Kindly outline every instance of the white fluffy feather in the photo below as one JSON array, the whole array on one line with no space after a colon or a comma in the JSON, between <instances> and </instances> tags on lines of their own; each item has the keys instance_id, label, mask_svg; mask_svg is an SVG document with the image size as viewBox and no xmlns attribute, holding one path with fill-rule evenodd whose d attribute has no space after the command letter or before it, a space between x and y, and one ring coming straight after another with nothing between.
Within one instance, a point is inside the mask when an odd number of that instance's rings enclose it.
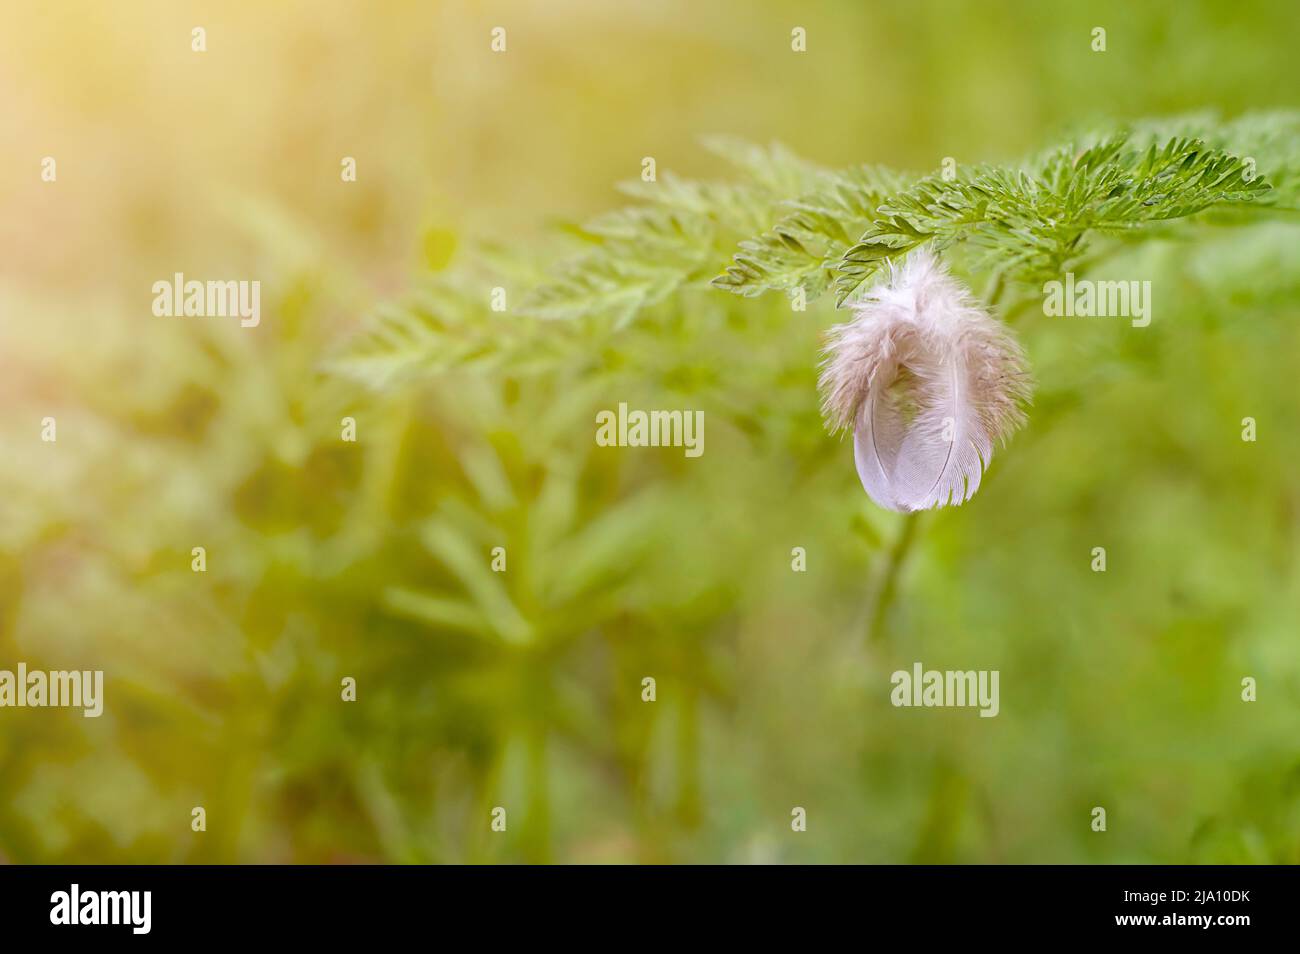
<instances>
[{"instance_id":1,"label":"white fluffy feather","mask_svg":"<svg viewBox=\"0 0 1300 954\"><path fill-rule=\"evenodd\" d=\"M855 460L864 489L877 504L892 511L916 511L965 502L975 493L994 452L1025 420L1023 405L1029 401L1030 385L1023 353L1005 326L993 319L926 249L914 251L903 265L856 307L854 320L831 329L821 380L824 412L833 431L853 427Z\"/></svg>"}]
</instances>

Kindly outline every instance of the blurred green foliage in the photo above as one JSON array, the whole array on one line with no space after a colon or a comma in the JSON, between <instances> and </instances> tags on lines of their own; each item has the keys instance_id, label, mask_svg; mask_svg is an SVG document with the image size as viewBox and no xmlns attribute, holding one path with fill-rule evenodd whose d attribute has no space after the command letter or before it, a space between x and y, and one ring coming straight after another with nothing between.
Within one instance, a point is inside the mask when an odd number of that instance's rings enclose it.
<instances>
[{"instance_id":1,"label":"blurred green foliage","mask_svg":"<svg viewBox=\"0 0 1300 954\"><path fill-rule=\"evenodd\" d=\"M1044 318L1027 293L1006 301L1039 383L1030 419L969 506L923 516L881 639L867 641L875 579L899 522L866 501L845 445L824 435L814 371L822 332L838 316L827 297L796 313L781 294L744 298L710 288L742 241L768 231L827 166L933 171L943 159L999 162L1060 142L1062 129L1117 129L1149 115L1207 111L1147 132L1220 138L1252 129L1243 111L1295 108L1294 4L855 4L668 4L617 13L592 3L326 9L302 1L269 22L255 5L143 4L126 12L7 11L1 61L18 80L1 95L16 136L0 184L13 216L0 235L0 664L106 670L106 714L0 709L0 855L11 861L1300 862L1298 420L1300 241L1293 208L1204 214L1135 242L1112 239L1088 277L1152 280L1155 321ZM149 314L150 282L174 273L262 279L264 320L257 330ZM1002 714L891 708L888 674L920 659L929 668L1000 669ZM618 404L705 411L706 454L595 447L594 412ZM1293 137L1249 142L1271 184L1295 183ZM641 204L614 214L611 183L636 178L643 155L659 158L660 190L630 187ZM493 60L486 39L498 21L510 29L510 53ZM188 28L206 20L211 53L194 62ZM57 188L33 172L47 150L60 158ZM358 183L338 182L342 155L358 156ZM808 28L809 53L788 51L794 24ZM487 310L491 287L509 290L509 312ZM1089 831L1091 806L1108 808L1108 833ZM745 152L736 142L774 140L791 150ZM58 417L58 443L39 442L43 416ZM1259 679L1259 702L1239 700L1244 675ZM1092 547L1107 547L1108 572L1089 571ZM509 810L506 834L487 826L494 805ZM190 572L192 546L207 548L208 572ZM1108 28L1108 52L1088 49L1096 24ZM794 805L808 809L808 832L790 832ZM208 831L189 831L194 805L207 808ZM343 676L357 679L357 703L339 700ZM807 548L808 572L790 572L794 546ZM494 546L507 548L507 573L488 568ZM1240 441L1244 416L1258 420L1258 442ZM643 677L657 679L657 702L641 702ZM1263 130L1295 130L1281 112ZM349 415L359 441L339 440Z\"/></svg>"}]
</instances>

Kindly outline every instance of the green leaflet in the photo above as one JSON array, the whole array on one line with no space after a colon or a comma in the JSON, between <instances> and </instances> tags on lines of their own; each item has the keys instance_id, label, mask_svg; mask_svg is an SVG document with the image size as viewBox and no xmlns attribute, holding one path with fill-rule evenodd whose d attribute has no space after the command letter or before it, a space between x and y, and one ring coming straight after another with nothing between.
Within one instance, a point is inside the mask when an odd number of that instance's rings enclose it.
<instances>
[{"instance_id":1,"label":"green leaflet","mask_svg":"<svg viewBox=\"0 0 1300 954\"><path fill-rule=\"evenodd\" d=\"M789 211L769 229L753 239L744 240L724 274L714 279L713 286L751 297L772 288L792 294L802 288L809 300L823 293L831 282L836 264L858 235L869 226L879 204L903 182L900 175L878 167L864 166L842 172L823 174L816 189L785 204Z\"/></svg>"},{"instance_id":2,"label":"green leaflet","mask_svg":"<svg viewBox=\"0 0 1300 954\"><path fill-rule=\"evenodd\" d=\"M1033 283L1058 274L1065 263L1083 253L1087 232L1137 229L1149 223L1189 216L1216 204L1246 202L1267 193L1270 185L1244 160L1196 139L1178 138L1141 148L1122 134L1077 152L1070 145L1053 151L1032 171L987 166L949 179L931 175L881 203L876 218L839 263L834 284L838 304L844 303L887 262L928 241L942 247L966 242L1009 279Z\"/></svg>"}]
</instances>

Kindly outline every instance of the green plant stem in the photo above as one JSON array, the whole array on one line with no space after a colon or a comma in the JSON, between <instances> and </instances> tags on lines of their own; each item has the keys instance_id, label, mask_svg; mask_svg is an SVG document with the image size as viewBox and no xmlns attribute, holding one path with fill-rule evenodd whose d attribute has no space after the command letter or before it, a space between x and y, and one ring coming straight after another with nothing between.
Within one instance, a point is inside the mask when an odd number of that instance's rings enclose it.
<instances>
[{"instance_id":1,"label":"green plant stem","mask_svg":"<svg viewBox=\"0 0 1300 954\"><path fill-rule=\"evenodd\" d=\"M870 594L866 619L866 637L868 644L876 644L884 637L887 615L896 595L897 584L901 569L916 539L920 514L912 511L903 517L898 533L877 572Z\"/></svg>"}]
</instances>

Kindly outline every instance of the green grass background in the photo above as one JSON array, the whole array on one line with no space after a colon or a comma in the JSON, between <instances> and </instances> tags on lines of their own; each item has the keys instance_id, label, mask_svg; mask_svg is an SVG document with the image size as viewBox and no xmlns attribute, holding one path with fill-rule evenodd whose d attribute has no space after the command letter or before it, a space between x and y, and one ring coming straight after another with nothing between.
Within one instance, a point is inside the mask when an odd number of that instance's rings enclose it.
<instances>
[{"instance_id":1,"label":"green grass background","mask_svg":"<svg viewBox=\"0 0 1300 954\"><path fill-rule=\"evenodd\" d=\"M1198 225L1113 259L1113 275L1154 281L1154 323L1017 316L1039 387L1031 417L968 506L925 516L881 640L864 636L870 578L898 523L866 501L845 444L824 435L817 413L815 354L834 311L692 290L612 337L592 334L583 365L568 375L436 374L376 393L321 369L368 313L460 263L475 242L526 258L561 227L621 203L613 184L638 176L644 156L685 175L718 173L699 137L718 132L787 146L828 166L871 161L907 169L1015 158L1074 126L1201 110L1223 115L1300 105L1295 3L779 2L290 3L11 4L0 15L0 645L0 665L105 670L106 714L0 709L0 858L13 862L1295 862L1300 859L1300 402L1300 229L1284 214L1241 229ZM150 285L179 271L196 278L260 278L262 327L152 317ZM705 410L706 454L595 448L593 412L616 404ZM1001 714L891 708L889 674L920 659L928 668L1001 670ZM340 157L357 157L359 182L339 182ZM507 27L508 53L490 54L489 29ZM341 416L357 417L359 442L339 441ZM509 551L505 576L487 570L494 545ZM44 416L58 418L58 444L38 440ZM190 572L192 546L207 547L208 573ZM58 183L39 181L44 155L57 157ZM808 572L790 572L791 547L807 548ZM358 702L339 701L342 677L358 679ZM1241 677L1258 679L1258 702L1240 701ZM808 53L790 52L792 27L807 29ZM508 808L508 831L488 830L495 805ZM1094 546L1107 547L1108 572L1089 571ZM190 28L202 25L209 52L191 53ZM791 807L807 809L807 832L790 831ZM658 679L658 701L641 702L642 677ZM1095 805L1108 809L1108 832L1089 829ZM209 830L190 831L190 809L202 805ZM1258 420L1256 443L1239 439L1244 416ZM1093 27L1107 29L1107 52L1090 50Z\"/></svg>"}]
</instances>

